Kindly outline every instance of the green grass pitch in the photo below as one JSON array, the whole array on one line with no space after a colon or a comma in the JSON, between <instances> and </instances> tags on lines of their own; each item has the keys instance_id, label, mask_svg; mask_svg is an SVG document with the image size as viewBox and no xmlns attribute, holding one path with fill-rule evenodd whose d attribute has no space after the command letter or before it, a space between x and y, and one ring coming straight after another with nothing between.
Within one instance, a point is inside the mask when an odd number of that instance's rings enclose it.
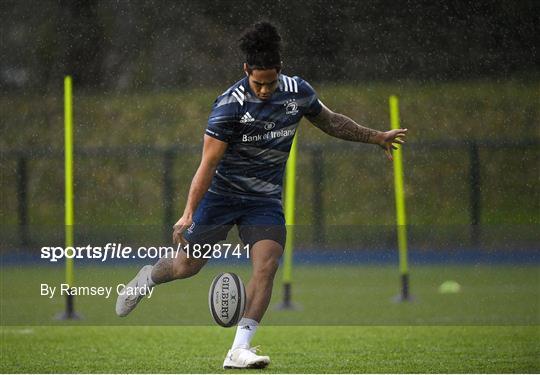
<instances>
[{"instance_id":1,"label":"green grass pitch","mask_svg":"<svg viewBox=\"0 0 540 375\"><path fill-rule=\"evenodd\" d=\"M294 271L294 300L302 309L295 311L278 311L273 308L282 295L277 282L271 307L252 344L261 345L262 353L270 355L272 362L269 368L259 372L311 373L384 372L540 372L540 274L537 266L466 266L413 266L411 282L415 303L395 304L390 299L398 290L398 277L394 266L297 266ZM3 267L1 275L1 351L0 372L4 372L175 373L182 372L193 373L222 372L221 365L235 331L212 325L206 302L208 284L216 273L226 269L238 273L246 281L249 275L249 267L217 264L206 268L197 277L160 286L151 300L146 300L126 319L114 317L114 300L100 297L78 297L76 307L85 319L68 325L50 318L64 306L63 298L47 299L38 295L39 282L62 282L62 267ZM137 266L115 267L88 267L76 268L76 281L81 285L110 285L129 280L136 271ZM445 295L437 292L438 284L451 278L462 285L461 293Z\"/></svg>"},{"instance_id":2,"label":"green grass pitch","mask_svg":"<svg viewBox=\"0 0 540 375\"><path fill-rule=\"evenodd\" d=\"M420 372L470 373L483 372L538 372L540 368L539 327L505 327L495 326L473 327L394 326L378 327L320 327L314 326L292 327L263 326L257 333L254 344L260 344L265 354L270 354L272 362L269 368L260 372L304 373L365 372L371 373ZM235 331L215 327L142 326L138 327L6 327L2 329L2 359L0 368L1 372L122 373L196 373L223 372L221 365Z\"/></svg>"}]
</instances>

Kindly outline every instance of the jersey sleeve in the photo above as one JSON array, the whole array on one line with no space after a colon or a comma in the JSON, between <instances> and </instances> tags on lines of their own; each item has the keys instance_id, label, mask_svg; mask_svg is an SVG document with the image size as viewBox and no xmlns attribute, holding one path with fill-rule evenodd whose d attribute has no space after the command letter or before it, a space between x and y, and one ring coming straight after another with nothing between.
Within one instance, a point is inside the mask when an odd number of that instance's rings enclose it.
<instances>
[{"instance_id":1,"label":"jersey sleeve","mask_svg":"<svg viewBox=\"0 0 540 375\"><path fill-rule=\"evenodd\" d=\"M311 85L307 81L303 80L301 82L301 86L302 94L307 98L306 107L304 114L306 116L315 116L320 113L322 109L322 105L318 98L317 94Z\"/></svg>"},{"instance_id":2,"label":"jersey sleeve","mask_svg":"<svg viewBox=\"0 0 540 375\"><path fill-rule=\"evenodd\" d=\"M215 101L210 114L205 134L209 136L228 143L230 142L233 136L235 126L237 122L237 117L234 105L227 104L223 104L223 98L221 97Z\"/></svg>"}]
</instances>

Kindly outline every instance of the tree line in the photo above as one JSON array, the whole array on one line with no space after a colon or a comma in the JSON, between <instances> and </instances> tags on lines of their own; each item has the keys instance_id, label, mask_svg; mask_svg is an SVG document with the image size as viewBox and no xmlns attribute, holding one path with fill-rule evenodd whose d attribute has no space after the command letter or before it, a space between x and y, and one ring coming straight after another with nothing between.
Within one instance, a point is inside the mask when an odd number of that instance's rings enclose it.
<instances>
[{"instance_id":1,"label":"tree line","mask_svg":"<svg viewBox=\"0 0 540 375\"><path fill-rule=\"evenodd\" d=\"M63 75L72 74L79 87L104 90L157 89L215 84L222 85L240 78L243 59L237 47L237 40L243 29L258 19L265 19L275 23L280 29L284 42L283 60L285 72L319 82L358 82L386 80L454 80L537 75L539 68L538 47L540 43L540 2L533 0L484 0L444 1L414 0L394 1L384 0L362 1L340 0L283 1L177 0L141 1L85 0L3 0L0 5L3 22L0 26L1 38L0 85L1 91L22 89L43 90L57 86Z\"/></svg>"}]
</instances>

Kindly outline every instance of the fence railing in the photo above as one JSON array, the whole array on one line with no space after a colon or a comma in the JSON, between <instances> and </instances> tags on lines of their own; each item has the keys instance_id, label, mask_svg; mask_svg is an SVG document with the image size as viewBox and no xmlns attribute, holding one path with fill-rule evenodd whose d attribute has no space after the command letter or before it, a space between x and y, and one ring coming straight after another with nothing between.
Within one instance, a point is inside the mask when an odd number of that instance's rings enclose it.
<instances>
[{"instance_id":1,"label":"fence railing","mask_svg":"<svg viewBox=\"0 0 540 375\"><path fill-rule=\"evenodd\" d=\"M482 199L482 161L480 155L480 149L506 149L514 151L534 148L538 149L540 141L536 139L525 141L498 142L492 141L444 141L407 143L407 149L413 151L429 151L435 149L458 149L467 153L469 162L468 176L469 206L470 245L475 246L479 243L481 235ZM176 218L173 203L175 192L173 173L175 160L179 155L200 153L200 146L179 144L168 147L141 146L133 147L80 148L75 150L75 158L158 157L162 159L161 196L164 209L162 219L164 231L163 235L166 240L170 237L170 227ZM330 152L334 153L358 151L357 146L351 143L320 145L309 144L299 145L299 152L310 156L311 172L310 177L311 181L312 237L313 242L322 246L326 243L325 200L325 158L324 154ZM29 205L28 182L31 171L28 165L29 160L63 158L63 151L44 149L18 150L0 151L2 160L16 161L16 184L17 216L20 244L24 246L30 242L28 209Z\"/></svg>"}]
</instances>

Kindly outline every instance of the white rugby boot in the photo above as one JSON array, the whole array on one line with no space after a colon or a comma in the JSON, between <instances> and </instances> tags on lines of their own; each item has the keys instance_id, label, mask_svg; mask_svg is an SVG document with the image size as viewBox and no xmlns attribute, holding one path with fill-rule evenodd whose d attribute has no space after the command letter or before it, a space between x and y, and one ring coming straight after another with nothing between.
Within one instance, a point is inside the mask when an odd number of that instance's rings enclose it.
<instances>
[{"instance_id":1,"label":"white rugby boot","mask_svg":"<svg viewBox=\"0 0 540 375\"><path fill-rule=\"evenodd\" d=\"M132 279L118 295L116 303L116 314L121 317L127 316L148 293L152 289L154 285L150 277L153 266L151 265L146 265L138 272L134 279ZM122 293L127 290L133 291L133 294ZM140 293L143 289L145 293Z\"/></svg>"},{"instance_id":2,"label":"white rugby boot","mask_svg":"<svg viewBox=\"0 0 540 375\"><path fill-rule=\"evenodd\" d=\"M260 369L264 368L268 366L270 362L270 358L267 356L260 356L256 354L258 347L254 347L249 349L245 348L238 348L229 350L223 364L223 369Z\"/></svg>"}]
</instances>

